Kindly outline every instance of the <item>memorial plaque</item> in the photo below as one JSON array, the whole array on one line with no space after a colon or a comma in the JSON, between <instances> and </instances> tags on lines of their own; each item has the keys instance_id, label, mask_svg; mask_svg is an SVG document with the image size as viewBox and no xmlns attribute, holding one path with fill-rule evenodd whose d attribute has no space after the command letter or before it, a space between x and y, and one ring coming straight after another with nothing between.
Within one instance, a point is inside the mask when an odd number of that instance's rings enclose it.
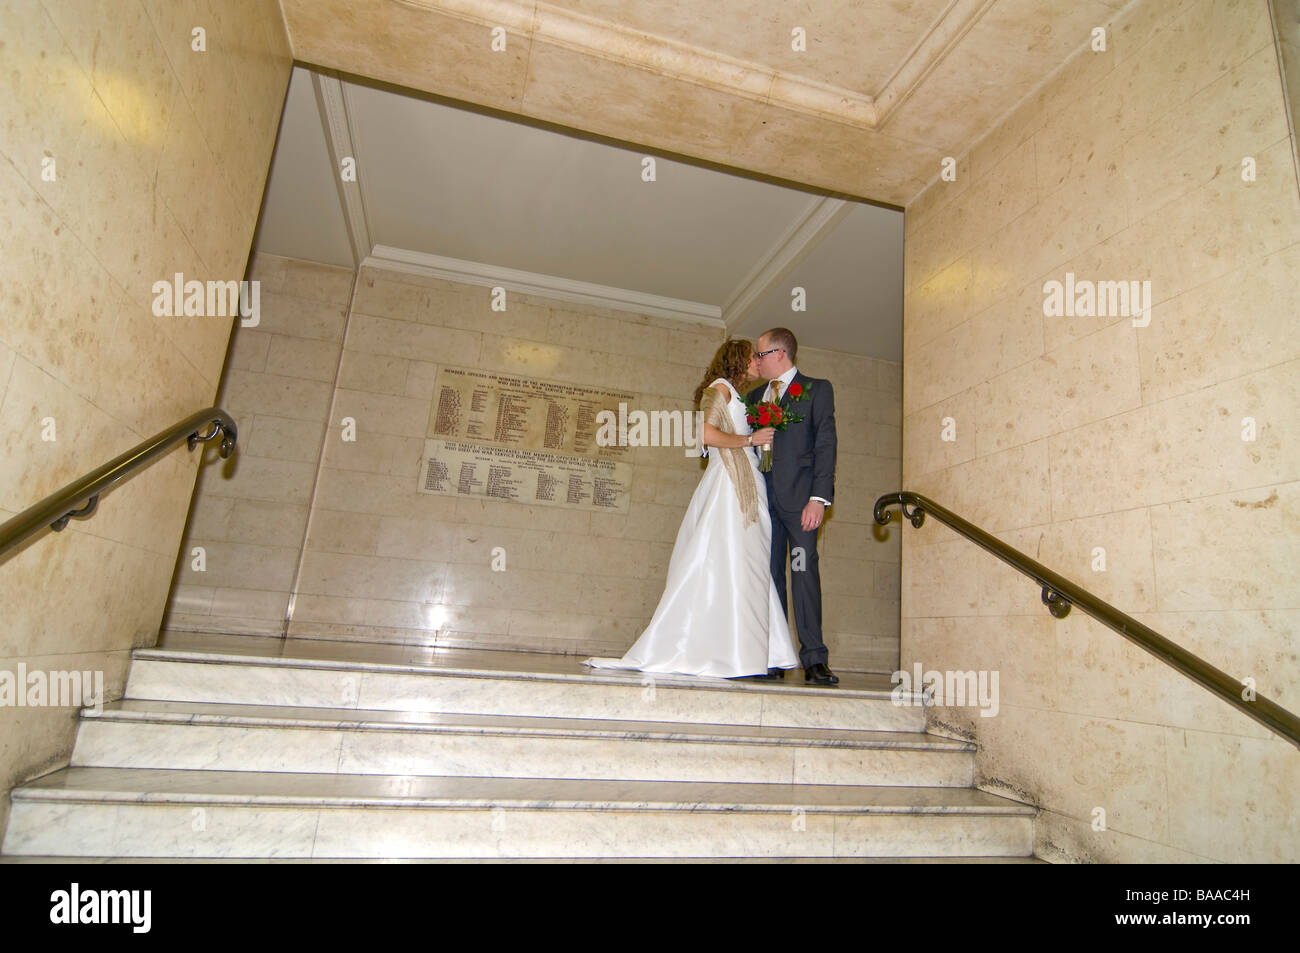
<instances>
[{"instance_id":1,"label":"memorial plaque","mask_svg":"<svg viewBox=\"0 0 1300 953\"><path fill-rule=\"evenodd\" d=\"M620 403L631 405L634 394L450 366L439 368L434 395L435 409L426 437L431 438L605 458L623 458L629 447L597 445L597 415L603 410L618 413Z\"/></svg>"},{"instance_id":2,"label":"memorial plaque","mask_svg":"<svg viewBox=\"0 0 1300 953\"><path fill-rule=\"evenodd\" d=\"M506 500L531 505L562 506L604 512L628 513L633 467L626 462L517 447L492 445L453 440L429 439L425 444L417 488L420 493Z\"/></svg>"}]
</instances>

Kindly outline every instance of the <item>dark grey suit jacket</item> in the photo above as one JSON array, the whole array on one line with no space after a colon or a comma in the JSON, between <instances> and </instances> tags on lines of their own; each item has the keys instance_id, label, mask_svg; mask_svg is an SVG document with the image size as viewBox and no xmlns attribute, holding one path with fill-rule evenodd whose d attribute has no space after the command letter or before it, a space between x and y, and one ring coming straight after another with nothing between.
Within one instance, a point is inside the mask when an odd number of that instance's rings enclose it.
<instances>
[{"instance_id":1,"label":"dark grey suit jacket","mask_svg":"<svg viewBox=\"0 0 1300 953\"><path fill-rule=\"evenodd\" d=\"M773 469L766 475L769 506L785 512L800 512L813 495L833 503L835 465L837 449L833 389L828 380L810 378L797 371L792 381L801 384L807 397L794 402L787 392L780 401L782 407L805 418L802 422L789 424L785 431L776 431L773 443ZM766 383L748 394L751 403L763 400L768 388Z\"/></svg>"}]
</instances>

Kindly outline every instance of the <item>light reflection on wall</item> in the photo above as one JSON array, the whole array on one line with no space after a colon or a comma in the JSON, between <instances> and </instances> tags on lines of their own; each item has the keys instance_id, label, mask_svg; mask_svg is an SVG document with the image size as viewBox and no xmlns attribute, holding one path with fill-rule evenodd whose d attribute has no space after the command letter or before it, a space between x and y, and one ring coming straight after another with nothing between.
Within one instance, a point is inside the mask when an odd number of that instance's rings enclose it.
<instances>
[{"instance_id":1,"label":"light reflection on wall","mask_svg":"<svg viewBox=\"0 0 1300 953\"><path fill-rule=\"evenodd\" d=\"M445 606L437 604L427 604L422 607L422 617L423 628L429 631L438 631L444 626L447 620L447 611Z\"/></svg>"}]
</instances>

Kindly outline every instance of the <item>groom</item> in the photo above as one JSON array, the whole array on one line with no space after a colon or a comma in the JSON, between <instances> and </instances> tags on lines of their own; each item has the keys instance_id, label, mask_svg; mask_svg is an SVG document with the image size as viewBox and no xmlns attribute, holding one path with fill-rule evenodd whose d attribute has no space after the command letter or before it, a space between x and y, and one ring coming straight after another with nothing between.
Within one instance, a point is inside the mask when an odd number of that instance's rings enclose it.
<instances>
[{"instance_id":1,"label":"groom","mask_svg":"<svg viewBox=\"0 0 1300 953\"><path fill-rule=\"evenodd\" d=\"M821 591L817 549L817 533L832 502L837 448L832 387L828 381L806 377L795 368L797 342L791 330L776 327L760 336L755 349L759 376L769 382L748 394L750 402L774 400L803 419L774 434L772 469L765 475L771 523L771 572L783 609L787 611L786 579L787 545L792 546L792 588L801 662L805 671L805 681L820 685L836 685L839 680L828 667L828 651L822 637ZM790 385L798 384L805 398L792 404ZM784 670L770 670L769 676L784 677Z\"/></svg>"}]
</instances>

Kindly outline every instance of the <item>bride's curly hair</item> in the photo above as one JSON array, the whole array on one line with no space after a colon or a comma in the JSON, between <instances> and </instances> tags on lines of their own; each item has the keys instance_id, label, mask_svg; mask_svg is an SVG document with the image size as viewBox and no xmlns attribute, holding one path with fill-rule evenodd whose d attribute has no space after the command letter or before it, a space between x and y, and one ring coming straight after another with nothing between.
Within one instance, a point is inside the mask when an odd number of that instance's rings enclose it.
<instances>
[{"instance_id":1,"label":"bride's curly hair","mask_svg":"<svg viewBox=\"0 0 1300 953\"><path fill-rule=\"evenodd\" d=\"M753 343L745 339L728 338L717 351L694 394L694 402L697 407L704 392L717 378L725 378L739 391L743 391L742 387L749 379L748 367L753 353Z\"/></svg>"}]
</instances>

